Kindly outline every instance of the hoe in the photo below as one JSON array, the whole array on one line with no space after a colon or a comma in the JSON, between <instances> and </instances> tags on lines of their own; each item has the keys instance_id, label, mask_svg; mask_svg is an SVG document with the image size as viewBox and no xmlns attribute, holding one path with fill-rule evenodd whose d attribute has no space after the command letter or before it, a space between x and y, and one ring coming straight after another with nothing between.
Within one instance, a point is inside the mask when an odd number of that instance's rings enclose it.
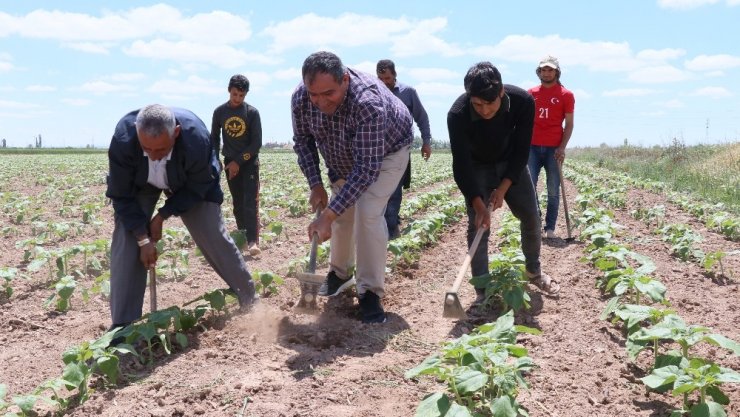
<instances>
[{"instance_id":1,"label":"hoe","mask_svg":"<svg viewBox=\"0 0 740 417\"><path fill-rule=\"evenodd\" d=\"M308 265L304 272L296 275L301 287L301 297L296 307L311 312L318 310L317 300L318 290L326 279L325 275L315 274L316 264L317 250L319 238L318 233L313 233ZM321 212L321 208L317 208L316 217L317 220Z\"/></svg>"},{"instance_id":2,"label":"hoe","mask_svg":"<svg viewBox=\"0 0 740 417\"><path fill-rule=\"evenodd\" d=\"M467 315L460 302L458 295L459 288L463 278L466 273L475 252L483 234L486 229L482 227L478 229L478 230L454 282L451 288L446 292L443 313L443 317L450 318L461 319L463 320L467 319Z\"/></svg>"}]
</instances>

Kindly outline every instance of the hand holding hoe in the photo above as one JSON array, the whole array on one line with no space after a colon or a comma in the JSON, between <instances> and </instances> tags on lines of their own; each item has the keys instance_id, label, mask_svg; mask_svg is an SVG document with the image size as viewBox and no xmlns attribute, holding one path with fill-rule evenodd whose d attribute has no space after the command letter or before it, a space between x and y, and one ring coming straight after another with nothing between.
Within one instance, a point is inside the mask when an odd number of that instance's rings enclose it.
<instances>
[{"instance_id":1,"label":"hand holding hoe","mask_svg":"<svg viewBox=\"0 0 740 417\"><path fill-rule=\"evenodd\" d=\"M571 242L576 239L571 235L571 226L570 219L569 215L564 181L562 171L562 162L558 161L558 170L560 178L561 193L562 195L565 214L566 223L567 231L567 235L568 237L564 240L567 242Z\"/></svg>"},{"instance_id":2,"label":"hand holding hoe","mask_svg":"<svg viewBox=\"0 0 740 417\"><path fill-rule=\"evenodd\" d=\"M313 233L308 265L305 271L296 275L301 287L301 296L297 306L299 309L314 310L318 309L317 302L318 290L326 279L325 275L315 274L316 265L317 249L319 241L318 233ZM315 219L319 218L322 207L317 207Z\"/></svg>"},{"instance_id":3,"label":"hand holding hoe","mask_svg":"<svg viewBox=\"0 0 740 417\"><path fill-rule=\"evenodd\" d=\"M443 313L443 317L461 319L467 319L467 316L464 309L463 309L458 296L458 292L463 278L466 273L483 234L486 229L482 227L478 229L478 230L462 265L452 286L446 293Z\"/></svg>"}]
</instances>

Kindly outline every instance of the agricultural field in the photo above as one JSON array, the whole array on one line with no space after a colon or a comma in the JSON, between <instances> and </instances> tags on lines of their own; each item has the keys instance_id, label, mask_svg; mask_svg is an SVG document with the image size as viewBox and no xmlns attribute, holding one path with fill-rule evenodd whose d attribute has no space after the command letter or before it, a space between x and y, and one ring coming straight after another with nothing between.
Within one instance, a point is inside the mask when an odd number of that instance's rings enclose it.
<instances>
[{"instance_id":1,"label":"agricultural field","mask_svg":"<svg viewBox=\"0 0 740 417\"><path fill-rule=\"evenodd\" d=\"M266 152L261 155L261 256L245 258L263 296L258 307L247 313L239 312L218 276L208 267L178 218L167 219L157 271L159 312L144 317L132 331L132 339L145 334L150 341L117 348L109 346L108 271L112 208L105 198L106 154L0 153L0 415L133 416L479 416L642 416L740 416L740 215L730 203L718 204L714 197L673 191L673 185L626 172L586 154L565 163L566 190L575 241L569 242L562 208L555 239L542 240L542 270L559 280L562 288L558 296L546 296L521 280L522 257L518 249L518 225L505 207L494 214L489 248L492 275L498 278L488 284L489 308L470 307L476 293L464 283L459 296L469 318L455 321L442 317L444 297L466 254L464 203L452 178L450 154L438 150L426 163L414 152L411 189L404 192L402 237L389 243L385 306L390 320L382 325L361 325L356 301L348 296L321 302L320 315L306 315L294 309L300 290L294 275L306 266L309 243L305 229L311 218L306 183L291 152ZM228 225L235 227L228 192L222 209ZM328 243L319 252L319 273L326 270Z\"/></svg>"}]
</instances>

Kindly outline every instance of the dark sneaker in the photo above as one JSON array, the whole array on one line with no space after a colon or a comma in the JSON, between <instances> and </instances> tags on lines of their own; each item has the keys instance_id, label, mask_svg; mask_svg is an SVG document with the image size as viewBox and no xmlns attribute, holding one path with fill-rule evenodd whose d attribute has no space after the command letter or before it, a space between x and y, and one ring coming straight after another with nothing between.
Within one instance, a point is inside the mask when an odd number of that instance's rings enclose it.
<instances>
[{"instance_id":1,"label":"dark sneaker","mask_svg":"<svg viewBox=\"0 0 740 417\"><path fill-rule=\"evenodd\" d=\"M354 277L345 280L338 277L334 271L331 271L327 276L326 280L321 286L318 292L318 296L325 296L332 297L337 295L355 285L355 281Z\"/></svg>"},{"instance_id":2,"label":"dark sneaker","mask_svg":"<svg viewBox=\"0 0 740 417\"><path fill-rule=\"evenodd\" d=\"M115 324L111 325L107 331L109 332L117 328L119 328L112 340L110 341L109 346L116 346L124 343L126 338L127 334L123 334L123 330L132 322L126 322L128 323Z\"/></svg>"},{"instance_id":3,"label":"dark sneaker","mask_svg":"<svg viewBox=\"0 0 740 417\"><path fill-rule=\"evenodd\" d=\"M380 299L376 294L371 291L366 291L359 299L360 310L362 317L362 322L367 324L384 323L386 322L387 318L381 304Z\"/></svg>"},{"instance_id":4,"label":"dark sneaker","mask_svg":"<svg viewBox=\"0 0 740 417\"><path fill-rule=\"evenodd\" d=\"M254 304L258 303L259 297L255 291L253 282L249 282L246 291L233 290L238 300L239 304L240 310L246 311L252 308Z\"/></svg>"}]
</instances>

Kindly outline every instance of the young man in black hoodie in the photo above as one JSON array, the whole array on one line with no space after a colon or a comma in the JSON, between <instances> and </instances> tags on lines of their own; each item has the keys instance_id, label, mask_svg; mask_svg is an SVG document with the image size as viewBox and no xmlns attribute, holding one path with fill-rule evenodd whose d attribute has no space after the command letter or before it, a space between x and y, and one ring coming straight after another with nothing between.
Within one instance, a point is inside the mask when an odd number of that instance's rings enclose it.
<instances>
[{"instance_id":1,"label":"young man in black hoodie","mask_svg":"<svg viewBox=\"0 0 740 417\"><path fill-rule=\"evenodd\" d=\"M245 232L249 254L255 256L260 254L259 243L259 163L258 154L262 144L262 133L260 116L258 110L244 101L249 89L249 81L246 76L238 74L231 77L228 87L230 97L228 101L215 109L212 120L211 139L217 157L220 151L224 156L224 169L233 201L234 215L238 229ZM221 138L223 133L223 147L221 152Z\"/></svg>"}]
</instances>

